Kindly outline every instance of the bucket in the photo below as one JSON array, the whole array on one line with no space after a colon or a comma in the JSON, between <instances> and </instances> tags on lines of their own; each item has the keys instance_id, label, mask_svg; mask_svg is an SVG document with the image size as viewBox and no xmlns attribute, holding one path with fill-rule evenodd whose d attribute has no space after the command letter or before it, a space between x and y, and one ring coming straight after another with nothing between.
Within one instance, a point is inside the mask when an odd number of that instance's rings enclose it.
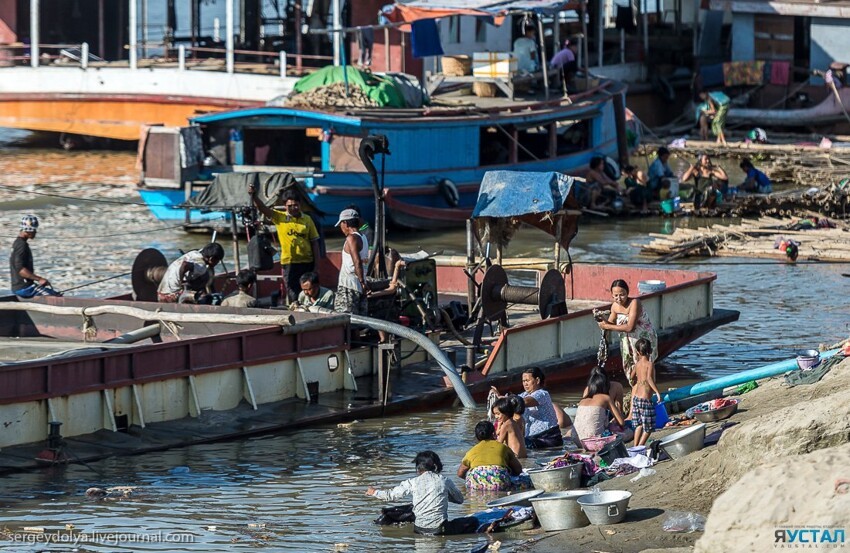
<instances>
[{"instance_id":1,"label":"bucket","mask_svg":"<svg viewBox=\"0 0 850 553\"><path fill-rule=\"evenodd\" d=\"M586 526L591 523L576 501L580 498L588 496L593 493L589 490L573 490L548 493L530 499L542 528L546 531L556 531L572 529Z\"/></svg>"},{"instance_id":2,"label":"bucket","mask_svg":"<svg viewBox=\"0 0 850 553\"><path fill-rule=\"evenodd\" d=\"M662 200L660 204L662 212L665 214L673 214L675 210L674 203L674 199L666 199Z\"/></svg>"},{"instance_id":3,"label":"bucket","mask_svg":"<svg viewBox=\"0 0 850 553\"><path fill-rule=\"evenodd\" d=\"M625 519L629 501L632 495L630 492L614 490L589 494L578 498L577 502L585 514L592 525L602 525L613 524L621 522Z\"/></svg>"},{"instance_id":4,"label":"bucket","mask_svg":"<svg viewBox=\"0 0 850 553\"><path fill-rule=\"evenodd\" d=\"M662 429L669 421L669 417L667 413L665 403L655 403L655 413L656 417L655 425L656 429Z\"/></svg>"},{"instance_id":5,"label":"bucket","mask_svg":"<svg viewBox=\"0 0 850 553\"><path fill-rule=\"evenodd\" d=\"M597 454L609 467L616 458L625 458L629 457L629 452L622 440L618 438L601 448Z\"/></svg>"},{"instance_id":6,"label":"bucket","mask_svg":"<svg viewBox=\"0 0 850 553\"><path fill-rule=\"evenodd\" d=\"M809 350L805 350L798 352L796 359L797 365L801 371L806 371L812 370L820 364L820 354L818 350L811 349Z\"/></svg>"},{"instance_id":7,"label":"bucket","mask_svg":"<svg viewBox=\"0 0 850 553\"><path fill-rule=\"evenodd\" d=\"M662 280L644 280L638 282L638 290L641 295L662 291L666 288L666 282Z\"/></svg>"},{"instance_id":8,"label":"bucket","mask_svg":"<svg viewBox=\"0 0 850 553\"><path fill-rule=\"evenodd\" d=\"M630 447L627 450L630 457L634 457L638 455L646 455L646 448L645 444L640 446L636 446Z\"/></svg>"}]
</instances>

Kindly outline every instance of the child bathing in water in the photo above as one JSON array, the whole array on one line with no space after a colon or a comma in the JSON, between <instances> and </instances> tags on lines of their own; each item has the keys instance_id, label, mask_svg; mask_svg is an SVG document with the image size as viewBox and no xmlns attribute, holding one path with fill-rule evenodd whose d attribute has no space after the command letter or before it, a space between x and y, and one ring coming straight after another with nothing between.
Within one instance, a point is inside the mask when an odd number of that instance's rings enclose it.
<instances>
[{"instance_id":1,"label":"child bathing in water","mask_svg":"<svg viewBox=\"0 0 850 553\"><path fill-rule=\"evenodd\" d=\"M654 365L651 359L652 347L648 339L642 338L636 341L634 348L637 357L635 367L636 381L632 390L631 413L630 417L635 427L634 446L645 445L649 436L655 429L655 406L652 400L652 391L657 395L659 404L663 401L654 380L655 374Z\"/></svg>"},{"instance_id":2,"label":"child bathing in water","mask_svg":"<svg viewBox=\"0 0 850 553\"><path fill-rule=\"evenodd\" d=\"M510 396L497 400L492 409L496 428L496 436L498 441L506 445L513 451L517 458L522 459L527 457L527 453L524 438L524 424L521 415L517 414L517 408L521 407L522 403L522 399L517 396Z\"/></svg>"}]
</instances>

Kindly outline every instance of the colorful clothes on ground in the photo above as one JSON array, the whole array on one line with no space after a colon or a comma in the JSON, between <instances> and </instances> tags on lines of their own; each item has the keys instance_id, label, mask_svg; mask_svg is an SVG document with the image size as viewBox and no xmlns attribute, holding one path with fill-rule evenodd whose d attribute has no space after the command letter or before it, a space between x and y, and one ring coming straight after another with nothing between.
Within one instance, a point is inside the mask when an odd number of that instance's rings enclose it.
<instances>
[{"instance_id":1,"label":"colorful clothes on ground","mask_svg":"<svg viewBox=\"0 0 850 553\"><path fill-rule=\"evenodd\" d=\"M633 331L629 333L621 332L621 353L624 372L630 384L634 384L633 379L636 356L634 350L634 346L637 341L642 338L646 338L650 343L652 347L651 361L655 361L658 356L657 334L648 315L645 310L641 310L641 315ZM617 314L616 323L618 325L628 324L628 314Z\"/></svg>"},{"instance_id":2,"label":"colorful clothes on ground","mask_svg":"<svg viewBox=\"0 0 850 553\"><path fill-rule=\"evenodd\" d=\"M635 427L642 426L645 432L653 432L655 428L656 417L655 404L650 400L638 397L633 397L632 418Z\"/></svg>"}]
</instances>

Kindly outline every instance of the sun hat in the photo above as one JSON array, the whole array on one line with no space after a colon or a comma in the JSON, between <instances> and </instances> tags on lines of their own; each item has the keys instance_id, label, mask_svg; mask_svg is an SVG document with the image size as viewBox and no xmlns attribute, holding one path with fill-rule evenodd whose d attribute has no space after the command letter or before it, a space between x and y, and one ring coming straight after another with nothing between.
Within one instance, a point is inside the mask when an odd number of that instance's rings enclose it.
<instances>
[{"instance_id":1,"label":"sun hat","mask_svg":"<svg viewBox=\"0 0 850 553\"><path fill-rule=\"evenodd\" d=\"M38 228L39 224L38 218L35 215L29 214L23 216L21 220L20 227L21 232L36 232Z\"/></svg>"}]
</instances>

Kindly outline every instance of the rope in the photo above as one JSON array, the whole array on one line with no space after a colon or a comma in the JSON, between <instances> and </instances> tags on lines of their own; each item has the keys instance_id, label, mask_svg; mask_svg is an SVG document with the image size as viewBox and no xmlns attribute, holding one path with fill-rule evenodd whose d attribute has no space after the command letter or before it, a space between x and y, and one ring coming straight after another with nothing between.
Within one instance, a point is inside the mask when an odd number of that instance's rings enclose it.
<instances>
[{"instance_id":1,"label":"rope","mask_svg":"<svg viewBox=\"0 0 850 553\"><path fill-rule=\"evenodd\" d=\"M139 202L116 200L93 198L69 196L51 193L28 190L21 190L21 187L16 187L4 185L0 185L0 190L7 190L19 193L24 193L36 195L63 199L84 201L96 203L101 203L121 205L134 205L146 207L173 207L173 204L147 204L143 202Z\"/></svg>"}]
</instances>

